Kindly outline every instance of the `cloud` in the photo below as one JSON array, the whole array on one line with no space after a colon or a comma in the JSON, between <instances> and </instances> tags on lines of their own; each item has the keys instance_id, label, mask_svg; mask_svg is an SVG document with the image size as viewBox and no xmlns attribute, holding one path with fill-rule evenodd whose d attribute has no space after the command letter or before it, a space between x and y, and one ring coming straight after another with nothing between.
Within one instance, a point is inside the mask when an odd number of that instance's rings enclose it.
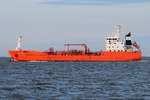
<instances>
[{"instance_id":1,"label":"cloud","mask_svg":"<svg viewBox=\"0 0 150 100\"><path fill-rule=\"evenodd\" d=\"M120 4L124 4L135 3L139 3L150 2L150 0L40 0L40 3L43 4L58 5L107 5Z\"/></svg>"}]
</instances>

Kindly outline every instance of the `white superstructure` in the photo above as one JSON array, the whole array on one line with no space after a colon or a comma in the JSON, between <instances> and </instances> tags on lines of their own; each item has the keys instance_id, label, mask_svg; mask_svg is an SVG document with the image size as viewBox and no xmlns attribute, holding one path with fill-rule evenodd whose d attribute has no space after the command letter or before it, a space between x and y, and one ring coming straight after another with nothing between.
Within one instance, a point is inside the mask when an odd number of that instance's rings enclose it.
<instances>
[{"instance_id":1,"label":"white superstructure","mask_svg":"<svg viewBox=\"0 0 150 100\"><path fill-rule=\"evenodd\" d=\"M106 37L105 40L105 47L106 51L125 51L126 50L125 45L125 43L124 42L120 40L121 30L120 31L121 27L120 25L116 25L115 28L114 36Z\"/></svg>"}]
</instances>

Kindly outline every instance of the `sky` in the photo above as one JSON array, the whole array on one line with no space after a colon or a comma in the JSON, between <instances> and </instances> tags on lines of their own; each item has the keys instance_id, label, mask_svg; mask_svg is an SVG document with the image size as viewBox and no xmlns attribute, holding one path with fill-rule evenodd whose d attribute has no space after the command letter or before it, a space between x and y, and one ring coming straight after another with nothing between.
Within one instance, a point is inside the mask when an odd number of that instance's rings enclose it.
<instances>
[{"instance_id":1,"label":"sky","mask_svg":"<svg viewBox=\"0 0 150 100\"><path fill-rule=\"evenodd\" d=\"M149 47L150 39L150 12L149 14L150 8L150 0L0 0L0 42L0 56L8 56L8 50L15 49L16 45L16 39L19 35L23 35L22 49L33 50L45 50L50 47L53 47L59 50L64 49L63 45L66 43L85 43L93 50L99 50L104 49L104 37L108 35L113 33L114 29L114 25L119 24L122 26L122 40L124 35L128 33L130 30L133 34L134 41L137 41L141 46L144 56L150 56L150 45Z\"/></svg>"}]
</instances>

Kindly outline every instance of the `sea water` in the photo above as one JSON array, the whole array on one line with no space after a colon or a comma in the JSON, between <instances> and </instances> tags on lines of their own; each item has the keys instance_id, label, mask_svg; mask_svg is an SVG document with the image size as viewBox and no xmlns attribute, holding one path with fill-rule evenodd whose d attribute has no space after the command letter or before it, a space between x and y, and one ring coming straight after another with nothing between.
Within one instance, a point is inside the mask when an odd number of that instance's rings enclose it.
<instances>
[{"instance_id":1,"label":"sea water","mask_svg":"<svg viewBox=\"0 0 150 100\"><path fill-rule=\"evenodd\" d=\"M11 62L9 58L0 58L0 100L150 100L150 57L144 57L142 61L128 62Z\"/></svg>"}]
</instances>

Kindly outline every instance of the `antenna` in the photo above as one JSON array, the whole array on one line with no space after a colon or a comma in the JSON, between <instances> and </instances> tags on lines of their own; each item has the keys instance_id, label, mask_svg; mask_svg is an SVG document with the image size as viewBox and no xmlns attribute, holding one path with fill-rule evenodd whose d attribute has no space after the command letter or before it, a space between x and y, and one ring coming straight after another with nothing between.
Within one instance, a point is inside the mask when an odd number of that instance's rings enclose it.
<instances>
[{"instance_id":1,"label":"antenna","mask_svg":"<svg viewBox=\"0 0 150 100\"><path fill-rule=\"evenodd\" d=\"M116 25L115 28L115 37L120 38L121 30L121 25Z\"/></svg>"},{"instance_id":2,"label":"antenna","mask_svg":"<svg viewBox=\"0 0 150 100\"><path fill-rule=\"evenodd\" d=\"M21 50L21 44L22 36L19 36L17 39L17 43L16 50Z\"/></svg>"}]
</instances>

